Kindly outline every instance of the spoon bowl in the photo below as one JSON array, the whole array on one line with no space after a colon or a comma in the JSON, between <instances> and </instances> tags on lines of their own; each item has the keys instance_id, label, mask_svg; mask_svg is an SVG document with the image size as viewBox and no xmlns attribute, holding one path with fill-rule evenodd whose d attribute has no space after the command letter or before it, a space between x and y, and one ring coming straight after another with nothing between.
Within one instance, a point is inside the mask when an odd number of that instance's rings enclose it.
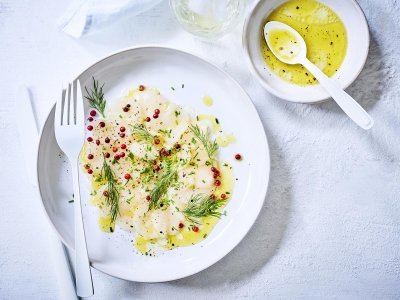
<instances>
[{"instance_id":1,"label":"spoon bowl","mask_svg":"<svg viewBox=\"0 0 400 300\"><path fill-rule=\"evenodd\" d=\"M264 37L266 41L268 46L273 54L280 60L285 63L290 64L301 64L305 57L306 57L307 51L306 43L302 37L296 30L284 23L275 21L270 21L265 25L264 30ZM283 45L286 41L288 45L285 48ZM276 47L276 44L280 44L281 46Z\"/></svg>"}]
</instances>

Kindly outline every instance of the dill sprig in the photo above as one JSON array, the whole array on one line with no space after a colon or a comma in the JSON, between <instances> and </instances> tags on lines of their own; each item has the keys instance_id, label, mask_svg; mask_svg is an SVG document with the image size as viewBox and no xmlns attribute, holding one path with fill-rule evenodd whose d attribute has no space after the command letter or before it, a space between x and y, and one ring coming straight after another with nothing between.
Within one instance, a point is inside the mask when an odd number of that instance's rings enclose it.
<instances>
[{"instance_id":1,"label":"dill sprig","mask_svg":"<svg viewBox=\"0 0 400 300\"><path fill-rule=\"evenodd\" d=\"M182 212L185 216L187 218L194 223L198 222L194 219L210 216L220 218L222 214L219 210L224 205L225 201L223 200L215 200L210 197L210 195L200 194L196 194L191 197L186 207Z\"/></svg>"},{"instance_id":2,"label":"dill sprig","mask_svg":"<svg viewBox=\"0 0 400 300\"><path fill-rule=\"evenodd\" d=\"M106 106L106 101L104 98L103 88L104 84L100 87L99 84L92 76L93 82L93 88L89 91L85 85L85 89L87 94L88 95L84 97L88 100L90 106L93 108L97 109L101 114L104 119L105 115L104 111Z\"/></svg>"},{"instance_id":3,"label":"dill sprig","mask_svg":"<svg viewBox=\"0 0 400 300\"><path fill-rule=\"evenodd\" d=\"M210 130L207 128L206 132L202 131L199 127L198 125L192 126L194 125L190 125L189 128L193 133L198 140L202 143L211 161L213 161L214 157L215 154L218 149L218 145L214 139L213 142L210 138Z\"/></svg>"},{"instance_id":4,"label":"dill sprig","mask_svg":"<svg viewBox=\"0 0 400 300\"><path fill-rule=\"evenodd\" d=\"M150 193L149 211L150 210L154 208L158 208L160 199L163 197L171 185L178 180L178 174L176 166L172 160L167 160L166 163L165 169L165 173L156 183L153 189Z\"/></svg>"},{"instance_id":5,"label":"dill sprig","mask_svg":"<svg viewBox=\"0 0 400 300\"><path fill-rule=\"evenodd\" d=\"M114 173L109 165L107 164L106 159L104 159L102 169L102 175L104 179L105 179L107 183L107 187L106 202L110 207L110 215L113 222L116 220L117 216L119 213L119 191L117 187L117 181L115 177Z\"/></svg>"},{"instance_id":6,"label":"dill sprig","mask_svg":"<svg viewBox=\"0 0 400 300\"><path fill-rule=\"evenodd\" d=\"M132 131L132 135L141 143L153 143L155 137L150 133L145 125L141 124L136 124L132 126L131 125Z\"/></svg>"}]
</instances>

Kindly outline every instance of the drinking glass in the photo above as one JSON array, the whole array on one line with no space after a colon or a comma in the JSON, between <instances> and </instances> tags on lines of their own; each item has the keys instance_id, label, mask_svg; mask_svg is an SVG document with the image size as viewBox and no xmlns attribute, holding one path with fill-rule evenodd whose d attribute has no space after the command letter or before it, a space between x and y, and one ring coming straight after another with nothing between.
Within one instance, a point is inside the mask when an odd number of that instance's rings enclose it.
<instances>
[{"instance_id":1,"label":"drinking glass","mask_svg":"<svg viewBox=\"0 0 400 300\"><path fill-rule=\"evenodd\" d=\"M170 6L178 21L186 31L203 38L208 39L218 39L232 30L239 20L244 10L244 0L170 0Z\"/></svg>"}]
</instances>

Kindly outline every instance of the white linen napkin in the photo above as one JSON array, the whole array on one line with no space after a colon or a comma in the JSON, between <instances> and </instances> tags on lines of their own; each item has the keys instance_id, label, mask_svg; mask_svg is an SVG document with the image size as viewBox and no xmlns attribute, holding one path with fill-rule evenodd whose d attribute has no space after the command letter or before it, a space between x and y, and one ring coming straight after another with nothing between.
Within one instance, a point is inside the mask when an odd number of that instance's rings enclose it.
<instances>
[{"instance_id":1,"label":"white linen napkin","mask_svg":"<svg viewBox=\"0 0 400 300\"><path fill-rule=\"evenodd\" d=\"M127 13L137 15L151 8L162 1L160 0L73 0L66 12L61 17L58 23L59 29L73 37L78 38L92 30L101 28L103 26L117 19Z\"/></svg>"}]
</instances>

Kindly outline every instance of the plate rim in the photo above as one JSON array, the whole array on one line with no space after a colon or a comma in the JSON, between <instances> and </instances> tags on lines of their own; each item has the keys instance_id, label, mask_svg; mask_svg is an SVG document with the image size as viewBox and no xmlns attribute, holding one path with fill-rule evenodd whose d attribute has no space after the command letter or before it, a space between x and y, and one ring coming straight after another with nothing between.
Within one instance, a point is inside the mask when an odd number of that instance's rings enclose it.
<instances>
[{"instance_id":1,"label":"plate rim","mask_svg":"<svg viewBox=\"0 0 400 300\"><path fill-rule=\"evenodd\" d=\"M257 119L264 133L262 136L266 147L264 150L266 155L266 161L268 169L266 175L264 188L260 191L263 198L257 209L257 213L253 216L249 226L236 241L234 241L233 245L214 258L208 261L200 268L175 276L168 275L165 280L133 280L126 276L122 276L110 273L102 268L97 267L101 264L94 263L89 259L90 265L97 270L103 273L113 277L135 282L145 282L149 283L164 282L180 279L196 274L208 268L216 263L231 252L246 236L255 223L259 216L263 206L266 200L271 170L271 162L270 147L264 126L252 99L246 91L234 77L212 62L192 51L184 50L157 44L143 44L114 51L83 68L83 70L73 77L72 82L78 80L80 76L89 69L109 58L128 52L146 48L157 49L161 50L174 51L184 55L189 55L199 60L203 63L214 68L225 76L247 96L246 100L252 110L256 113ZM47 127L56 104L56 101L49 109L42 127L41 127L36 149L36 183L38 187L38 191L40 198L40 205L50 225L63 244L74 253L74 247L68 243L57 229L50 216L44 204L40 180L40 171L39 160L44 132Z\"/></svg>"}]
</instances>

